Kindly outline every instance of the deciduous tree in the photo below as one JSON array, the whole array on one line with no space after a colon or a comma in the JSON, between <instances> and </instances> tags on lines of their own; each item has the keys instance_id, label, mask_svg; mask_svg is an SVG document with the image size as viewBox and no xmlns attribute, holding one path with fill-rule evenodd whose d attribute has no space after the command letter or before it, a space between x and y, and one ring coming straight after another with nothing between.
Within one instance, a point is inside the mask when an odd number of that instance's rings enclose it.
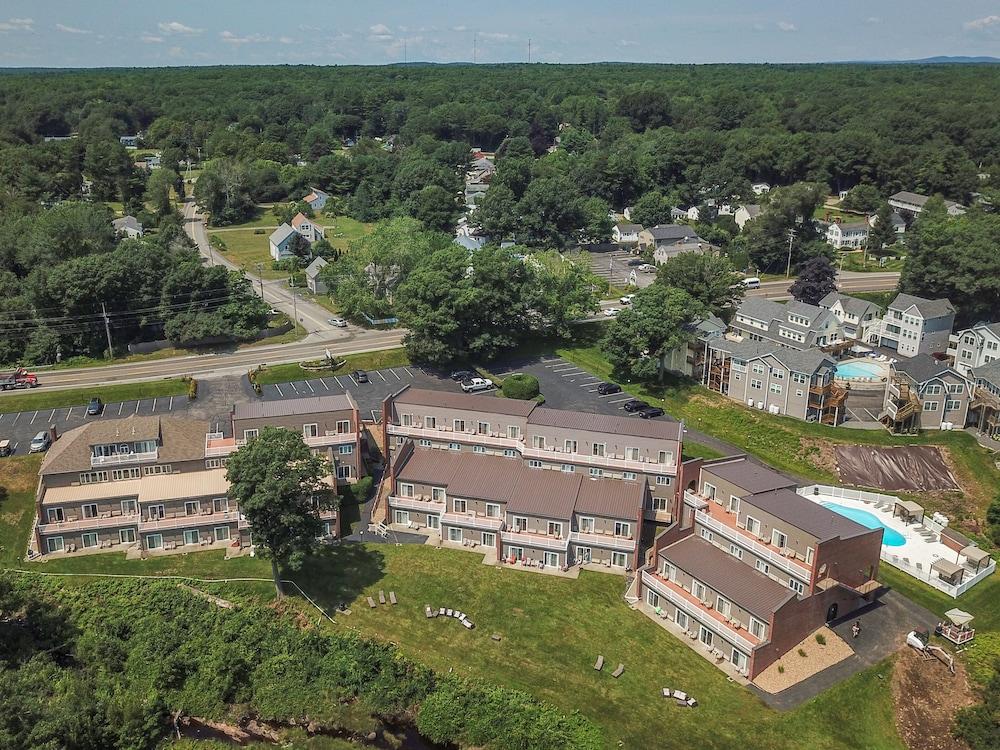
<instances>
[{"instance_id":1,"label":"deciduous tree","mask_svg":"<svg viewBox=\"0 0 1000 750\"><path fill-rule=\"evenodd\" d=\"M789 293L798 301L813 305L817 305L828 294L836 290L836 270L826 255L816 255L803 262L800 266L796 280L789 289Z\"/></svg>"},{"instance_id":2,"label":"deciduous tree","mask_svg":"<svg viewBox=\"0 0 1000 750\"><path fill-rule=\"evenodd\" d=\"M657 272L657 283L683 290L710 312L728 321L744 296L745 288L740 282L740 278L727 257L708 254L685 252L673 257L660 266Z\"/></svg>"}]
</instances>

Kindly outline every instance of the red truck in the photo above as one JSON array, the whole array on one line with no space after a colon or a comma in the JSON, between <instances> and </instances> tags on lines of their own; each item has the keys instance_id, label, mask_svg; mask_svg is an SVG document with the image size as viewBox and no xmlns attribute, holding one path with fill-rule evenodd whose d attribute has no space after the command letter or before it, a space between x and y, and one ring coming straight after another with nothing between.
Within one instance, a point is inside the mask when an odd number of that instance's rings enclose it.
<instances>
[{"instance_id":1,"label":"red truck","mask_svg":"<svg viewBox=\"0 0 1000 750\"><path fill-rule=\"evenodd\" d=\"M29 388L36 388L39 384L38 379L36 375L27 371L25 368L18 368L13 374L0 376L0 389L7 390Z\"/></svg>"}]
</instances>

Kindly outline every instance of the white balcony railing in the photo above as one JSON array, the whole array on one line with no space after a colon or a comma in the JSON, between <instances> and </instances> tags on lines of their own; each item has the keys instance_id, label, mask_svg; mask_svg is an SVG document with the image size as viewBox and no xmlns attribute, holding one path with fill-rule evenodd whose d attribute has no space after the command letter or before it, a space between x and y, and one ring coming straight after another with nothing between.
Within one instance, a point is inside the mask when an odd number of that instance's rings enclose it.
<instances>
[{"instance_id":1,"label":"white balcony railing","mask_svg":"<svg viewBox=\"0 0 1000 750\"><path fill-rule=\"evenodd\" d=\"M523 456L527 458L533 458L562 463L575 464L597 467L608 468L647 474L676 475L677 466L675 462L660 463L655 461L637 460L631 460L616 456L597 456L573 452L567 452L560 449L556 446L549 448L535 448L526 446L523 450Z\"/></svg>"},{"instance_id":2,"label":"white balcony railing","mask_svg":"<svg viewBox=\"0 0 1000 750\"><path fill-rule=\"evenodd\" d=\"M780 553L746 534L719 521L703 511L695 511L695 522L707 528L744 548L796 578L808 588L811 580L811 569Z\"/></svg>"},{"instance_id":3,"label":"white balcony railing","mask_svg":"<svg viewBox=\"0 0 1000 750\"><path fill-rule=\"evenodd\" d=\"M410 498L390 495L388 500L390 508L395 508L413 510L438 515L442 514L446 508L445 503L426 500L418 498Z\"/></svg>"},{"instance_id":4,"label":"white balcony railing","mask_svg":"<svg viewBox=\"0 0 1000 750\"><path fill-rule=\"evenodd\" d=\"M620 550L634 551L637 541L633 539L605 534L594 534L577 531L570 531L570 542L576 544L609 548Z\"/></svg>"},{"instance_id":5,"label":"white balcony railing","mask_svg":"<svg viewBox=\"0 0 1000 750\"><path fill-rule=\"evenodd\" d=\"M660 596L665 598L709 630L713 631L716 635L744 649L750 654L757 646L730 626L720 621L707 610L699 606L673 590L669 585L648 571L642 571L643 585L651 589Z\"/></svg>"},{"instance_id":6,"label":"white balcony railing","mask_svg":"<svg viewBox=\"0 0 1000 750\"><path fill-rule=\"evenodd\" d=\"M209 433L206 437L205 457L221 457L230 455L239 448L246 444L246 440L242 438L226 438L220 433ZM356 444L358 436L357 432L341 433L333 431L327 431L315 436L303 436L304 442L310 447L325 447L346 444Z\"/></svg>"},{"instance_id":7,"label":"white balcony railing","mask_svg":"<svg viewBox=\"0 0 1000 750\"><path fill-rule=\"evenodd\" d=\"M124 514L113 515L104 515L92 518L82 518L57 522L38 523L39 532L45 535L62 533L66 532L120 527L136 525L139 519L138 513Z\"/></svg>"},{"instance_id":8,"label":"white balcony railing","mask_svg":"<svg viewBox=\"0 0 1000 750\"><path fill-rule=\"evenodd\" d=\"M196 528L211 525L240 521L240 514L238 510L201 514L182 515L153 519L142 517L139 521L139 528L142 532L166 530L182 528Z\"/></svg>"},{"instance_id":9,"label":"white balcony railing","mask_svg":"<svg viewBox=\"0 0 1000 750\"><path fill-rule=\"evenodd\" d=\"M496 531L500 529L503 523L501 518L490 517L468 513L444 512L441 517L441 522L449 524Z\"/></svg>"},{"instance_id":10,"label":"white balcony railing","mask_svg":"<svg viewBox=\"0 0 1000 750\"><path fill-rule=\"evenodd\" d=\"M520 450L524 447L521 440L498 435L464 431L456 431L449 428L428 428L390 424L388 428L389 435L399 435L425 439L469 442L501 448L512 448Z\"/></svg>"},{"instance_id":11,"label":"white balcony railing","mask_svg":"<svg viewBox=\"0 0 1000 750\"><path fill-rule=\"evenodd\" d=\"M501 532L501 538L504 543L519 546L564 551L568 549L569 543L569 537L560 538L544 535L510 530Z\"/></svg>"},{"instance_id":12,"label":"white balcony railing","mask_svg":"<svg viewBox=\"0 0 1000 750\"><path fill-rule=\"evenodd\" d=\"M158 450L153 451L130 453L120 453L112 455L92 455L90 463L92 467L100 467L115 466L132 463L155 462L158 457Z\"/></svg>"}]
</instances>

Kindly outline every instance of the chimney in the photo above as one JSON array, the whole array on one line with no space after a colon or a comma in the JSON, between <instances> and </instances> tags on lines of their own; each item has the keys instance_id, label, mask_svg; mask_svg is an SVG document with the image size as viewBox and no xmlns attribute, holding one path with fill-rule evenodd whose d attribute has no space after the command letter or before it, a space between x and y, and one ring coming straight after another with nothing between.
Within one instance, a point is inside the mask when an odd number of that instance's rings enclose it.
<instances>
[{"instance_id":1,"label":"chimney","mask_svg":"<svg viewBox=\"0 0 1000 750\"><path fill-rule=\"evenodd\" d=\"M58 439L59 435L56 427L53 423L52 425L50 425L48 430L50 439L53 443Z\"/></svg>"}]
</instances>

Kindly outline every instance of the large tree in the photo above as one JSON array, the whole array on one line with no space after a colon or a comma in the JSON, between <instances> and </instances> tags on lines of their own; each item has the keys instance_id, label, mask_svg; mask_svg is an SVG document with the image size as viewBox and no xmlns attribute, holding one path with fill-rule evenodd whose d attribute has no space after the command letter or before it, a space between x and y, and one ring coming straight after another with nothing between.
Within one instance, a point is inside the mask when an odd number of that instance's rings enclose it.
<instances>
[{"instance_id":1,"label":"large tree","mask_svg":"<svg viewBox=\"0 0 1000 750\"><path fill-rule=\"evenodd\" d=\"M708 312L703 306L683 290L660 284L654 284L636 293L631 306L621 311L609 325L601 344L603 350L618 373L637 380L655 380L662 382L665 371L665 361L670 352L687 343L693 337L693 325Z\"/></svg>"},{"instance_id":2,"label":"large tree","mask_svg":"<svg viewBox=\"0 0 1000 750\"><path fill-rule=\"evenodd\" d=\"M799 268L797 277L788 290L795 300L816 306L828 294L836 290L836 270L826 255L816 255L803 262Z\"/></svg>"},{"instance_id":3,"label":"large tree","mask_svg":"<svg viewBox=\"0 0 1000 750\"><path fill-rule=\"evenodd\" d=\"M724 256L691 252L684 252L670 259L660 266L657 273L657 282L665 285L683 290L712 313L728 321L744 296L745 288L728 258Z\"/></svg>"},{"instance_id":4,"label":"large tree","mask_svg":"<svg viewBox=\"0 0 1000 750\"><path fill-rule=\"evenodd\" d=\"M892 222L893 212L888 203L884 203L878 208L873 226L869 234L868 243L868 253L874 256L879 257L886 254L886 249L895 244L899 238Z\"/></svg>"},{"instance_id":5,"label":"large tree","mask_svg":"<svg viewBox=\"0 0 1000 750\"><path fill-rule=\"evenodd\" d=\"M817 229L813 216L816 209L821 205L826 193L826 186L816 183L802 183L783 188L772 189L767 195L767 202L761 214L746 226L741 239L749 250L751 259L762 271L783 272L788 264L789 246L791 247L791 265L796 266L805 258L815 254L825 244Z\"/></svg>"},{"instance_id":6,"label":"large tree","mask_svg":"<svg viewBox=\"0 0 1000 750\"><path fill-rule=\"evenodd\" d=\"M316 551L322 531L319 510L337 507L338 499L324 480L331 474L332 468L327 460L313 453L300 434L283 428L267 426L229 457L226 477L230 484L230 494L239 504L241 512L248 522L256 546L266 551L270 558L274 584L278 597L283 595L281 568L297 570L309 555Z\"/></svg>"}]
</instances>

